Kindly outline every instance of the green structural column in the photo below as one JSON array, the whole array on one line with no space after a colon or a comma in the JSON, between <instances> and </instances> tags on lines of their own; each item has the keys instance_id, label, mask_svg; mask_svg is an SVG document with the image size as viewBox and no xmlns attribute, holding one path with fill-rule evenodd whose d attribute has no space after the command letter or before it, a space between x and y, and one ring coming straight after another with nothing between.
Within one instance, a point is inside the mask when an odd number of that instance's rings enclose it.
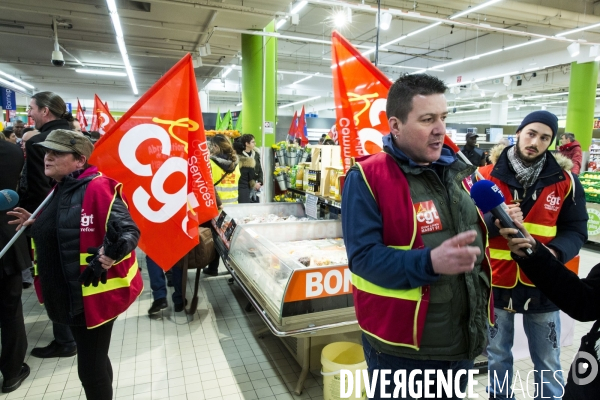
<instances>
[{"instance_id":1,"label":"green structural column","mask_svg":"<svg viewBox=\"0 0 600 400\"><path fill-rule=\"evenodd\" d=\"M567 112L565 132L571 132L575 134L576 139L580 142L582 151L588 152L592 137L593 129L593 123L596 100L595 102L598 74L598 62L578 63L574 61L571 65L571 70Z\"/></svg>"},{"instance_id":2,"label":"green structural column","mask_svg":"<svg viewBox=\"0 0 600 400\"><path fill-rule=\"evenodd\" d=\"M277 96L277 39L272 37L265 37L256 35L242 34L242 108L243 116L241 133L253 134L259 147L269 147L275 143L275 131ZM263 30L267 32L274 32L274 20ZM264 126L263 121L269 125L265 130L265 143L262 143L262 130ZM263 120L263 87L264 91L264 121ZM267 78L263 86L263 77ZM266 62L263 67L263 56ZM263 55L263 48L266 53Z\"/></svg>"}]
</instances>

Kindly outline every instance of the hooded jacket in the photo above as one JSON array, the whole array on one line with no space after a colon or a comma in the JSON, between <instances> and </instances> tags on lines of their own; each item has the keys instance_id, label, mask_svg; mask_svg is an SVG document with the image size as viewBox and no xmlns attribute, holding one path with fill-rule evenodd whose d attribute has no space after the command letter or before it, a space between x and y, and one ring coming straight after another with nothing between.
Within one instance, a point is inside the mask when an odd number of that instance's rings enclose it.
<instances>
[{"instance_id":1,"label":"hooded jacket","mask_svg":"<svg viewBox=\"0 0 600 400\"><path fill-rule=\"evenodd\" d=\"M583 188L577 177L573 176L573 188L566 198L559 212L557 223L557 233L554 239L546 245L556 251L558 259L564 263L576 256L587 239L587 224L588 216ZM491 176L507 184L514 198L521 199L520 206L525 218L537 200L544 187L557 183L564 178L563 170L567 170L571 163L563 157L555 157L551 152L547 151L546 162L536 182L525 192L522 186L517 180L507 155L510 146L503 150L491 171ZM534 313L549 312L559 310L539 289L518 283L513 289L494 288L494 302L496 309L506 307L512 298L512 308L521 313L525 312ZM495 218L489 213L484 216L490 239L499 236L499 229L494 225ZM530 299L528 309L524 311L524 304Z\"/></svg>"},{"instance_id":2,"label":"hooded jacket","mask_svg":"<svg viewBox=\"0 0 600 400\"><path fill-rule=\"evenodd\" d=\"M582 152L580 143L575 140L559 147L559 153L568 158L573 162L573 166L571 172L575 174L579 174L581 170L582 166Z\"/></svg>"}]
</instances>

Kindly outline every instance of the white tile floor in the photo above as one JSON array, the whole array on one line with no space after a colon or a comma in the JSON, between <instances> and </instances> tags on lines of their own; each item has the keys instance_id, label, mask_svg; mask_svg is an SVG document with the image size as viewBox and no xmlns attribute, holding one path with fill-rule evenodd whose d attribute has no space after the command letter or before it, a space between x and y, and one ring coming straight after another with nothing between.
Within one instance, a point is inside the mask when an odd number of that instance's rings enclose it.
<instances>
[{"instance_id":1,"label":"white tile floor","mask_svg":"<svg viewBox=\"0 0 600 400\"><path fill-rule=\"evenodd\" d=\"M322 381L316 370L307 380L302 396L293 395L292 391L301 368L277 338L258 339L252 332L265 326L254 312L248 313L243 310L247 302L237 285L228 285L226 277L202 279L199 310L192 319L183 313L174 313L171 304L159 321L148 318L147 311L152 301L147 274L144 267L143 272L146 289L135 303L116 322L113 331L110 354L114 372L115 399L178 399L201 400L205 399L246 400L322 399ZM85 399L77 374L76 357L43 360L27 356L26 361L31 368L31 376L25 380L20 389L7 395L0 395L0 400ZM29 344L28 353L34 346L44 346L52 340L52 330L45 311L39 305L32 289L24 290L22 298ZM579 345L580 337L589 331L591 324L576 322L574 345L562 349L563 370L567 370ZM599 260L600 247L585 247L581 253L582 258L580 276L585 276ZM515 362L515 370L529 371L533 365L529 359ZM477 393L482 398L488 398L485 394L486 375L480 375ZM140 263L145 267L145 257L140 257ZM188 300L191 295L188 284Z\"/></svg>"}]
</instances>

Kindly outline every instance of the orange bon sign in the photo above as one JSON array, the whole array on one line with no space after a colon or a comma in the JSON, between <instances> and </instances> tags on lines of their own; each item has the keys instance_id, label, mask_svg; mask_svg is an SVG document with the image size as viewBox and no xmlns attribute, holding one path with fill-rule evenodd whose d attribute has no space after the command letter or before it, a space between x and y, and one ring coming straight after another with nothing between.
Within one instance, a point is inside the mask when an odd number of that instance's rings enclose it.
<instances>
[{"instance_id":1,"label":"orange bon sign","mask_svg":"<svg viewBox=\"0 0 600 400\"><path fill-rule=\"evenodd\" d=\"M348 266L334 266L327 267L304 269L296 270L292 276L285 295L284 302L291 302L342 295L352 293L351 273Z\"/></svg>"}]
</instances>

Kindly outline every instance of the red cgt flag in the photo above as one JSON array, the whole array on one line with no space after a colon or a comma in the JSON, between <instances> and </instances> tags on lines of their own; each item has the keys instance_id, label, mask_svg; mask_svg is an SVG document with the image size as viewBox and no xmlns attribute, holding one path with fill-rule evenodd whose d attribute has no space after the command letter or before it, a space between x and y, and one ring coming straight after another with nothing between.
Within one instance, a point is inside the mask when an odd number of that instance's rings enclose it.
<instances>
[{"instance_id":1,"label":"red cgt flag","mask_svg":"<svg viewBox=\"0 0 600 400\"><path fill-rule=\"evenodd\" d=\"M98 141L89 163L96 165L105 174L123 183L123 192L130 200L130 213L142 232L139 247L164 269L168 270L198 243L198 225L218 215L210 167L210 155L206 140L191 56L188 54L174 66L152 87L147 91L125 115L116 122L111 131Z\"/></svg>"},{"instance_id":2,"label":"red cgt flag","mask_svg":"<svg viewBox=\"0 0 600 400\"><path fill-rule=\"evenodd\" d=\"M85 117L85 114L79 100L78 98L78 105L76 115L76 117L80 124L82 132L87 132L87 121Z\"/></svg>"},{"instance_id":3,"label":"red cgt flag","mask_svg":"<svg viewBox=\"0 0 600 400\"><path fill-rule=\"evenodd\" d=\"M116 122L105 105L96 94L95 94L91 128L92 131L98 131L102 135L108 132L113 127Z\"/></svg>"},{"instance_id":4,"label":"red cgt flag","mask_svg":"<svg viewBox=\"0 0 600 400\"><path fill-rule=\"evenodd\" d=\"M301 146L306 146L309 142L307 134L307 127L305 113L305 109L303 105L300 116L298 118L297 127L295 137L301 139Z\"/></svg>"},{"instance_id":5,"label":"red cgt flag","mask_svg":"<svg viewBox=\"0 0 600 400\"><path fill-rule=\"evenodd\" d=\"M387 96L392 83L387 77L355 48L339 32L332 32L332 62L334 93L336 109L336 130L342 153L342 161L346 172L350 167L352 158L380 152L383 146L382 141L383 136L389 134L389 126L386 115ZM443 142L457 153L461 152L458 147L447 134Z\"/></svg>"},{"instance_id":6,"label":"red cgt flag","mask_svg":"<svg viewBox=\"0 0 600 400\"><path fill-rule=\"evenodd\" d=\"M288 141L296 137L296 133L298 121L297 112L296 110L292 119L290 127L288 131Z\"/></svg>"}]
</instances>

